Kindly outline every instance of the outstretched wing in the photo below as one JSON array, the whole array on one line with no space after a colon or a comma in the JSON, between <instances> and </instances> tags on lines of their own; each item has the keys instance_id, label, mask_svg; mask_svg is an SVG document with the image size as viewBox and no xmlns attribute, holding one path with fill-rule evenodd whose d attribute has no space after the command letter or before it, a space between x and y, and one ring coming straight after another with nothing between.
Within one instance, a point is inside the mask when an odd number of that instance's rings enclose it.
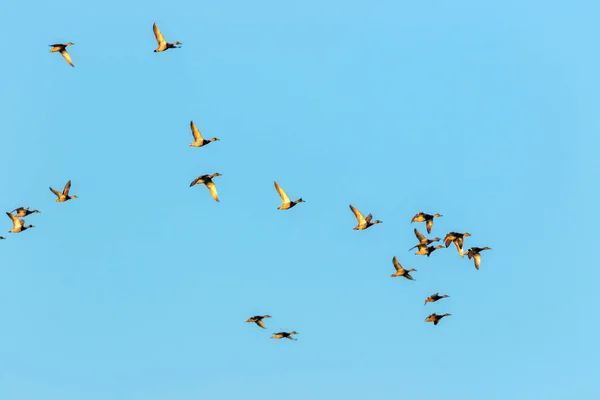
<instances>
[{"instance_id":1,"label":"outstretched wing","mask_svg":"<svg viewBox=\"0 0 600 400\"><path fill-rule=\"evenodd\" d=\"M426 222L426 228L428 233L431 233L431 231L433 224L433 219L428 219Z\"/></svg>"},{"instance_id":2,"label":"outstretched wing","mask_svg":"<svg viewBox=\"0 0 600 400\"><path fill-rule=\"evenodd\" d=\"M191 120L190 125L195 142L201 142L204 140L203 137L193 121L192 122Z\"/></svg>"},{"instance_id":3,"label":"outstretched wing","mask_svg":"<svg viewBox=\"0 0 600 400\"><path fill-rule=\"evenodd\" d=\"M361 224L365 224L366 222L366 221L362 213L353 206L351 205L349 205L349 206L351 210L354 214L357 220L359 225Z\"/></svg>"},{"instance_id":4,"label":"outstretched wing","mask_svg":"<svg viewBox=\"0 0 600 400\"><path fill-rule=\"evenodd\" d=\"M414 231L415 235L421 244L422 243L427 242L427 241L426 237L422 234L415 228Z\"/></svg>"},{"instance_id":5,"label":"outstretched wing","mask_svg":"<svg viewBox=\"0 0 600 400\"><path fill-rule=\"evenodd\" d=\"M290 200L287 194L279 185L276 181L274 181L274 185L282 201L282 203L289 203L290 201Z\"/></svg>"},{"instance_id":6,"label":"outstretched wing","mask_svg":"<svg viewBox=\"0 0 600 400\"><path fill-rule=\"evenodd\" d=\"M372 219L373 217L371 213L370 214L369 213L365 219L365 220L368 224Z\"/></svg>"},{"instance_id":7,"label":"outstretched wing","mask_svg":"<svg viewBox=\"0 0 600 400\"><path fill-rule=\"evenodd\" d=\"M215 201L219 202L218 194L217 191L216 186L212 180L205 183L205 184L208 189L209 190L212 197Z\"/></svg>"},{"instance_id":8,"label":"outstretched wing","mask_svg":"<svg viewBox=\"0 0 600 400\"><path fill-rule=\"evenodd\" d=\"M60 53L66 61L67 63L73 67L74 67L74 65L71 59L70 55L66 49L62 49L61 51L60 49Z\"/></svg>"},{"instance_id":9,"label":"outstretched wing","mask_svg":"<svg viewBox=\"0 0 600 400\"><path fill-rule=\"evenodd\" d=\"M478 253L477 253L473 255L474 263L477 270L479 270L481 261L481 255Z\"/></svg>"},{"instance_id":10,"label":"outstretched wing","mask_svg":"<svg viewBox=\"0 0 600 400\"><path fill-rule=\"evenodd\" d=\"M166 45L166 42L163 36L156 23L153 24L153 29L155 37L160 47Z\"/></svg>"},{"instance_id":11,"label":"outstretched wing","mask_svg":"<svg viewBox=\"0 0 600 400\"><path fill-rule=\"evenodd\" d=\"M256 320L256 323L259 327L267 329L266 328L266 327L263 322L262 320L258 320L257 322Z\"/></svg>"},{"instance_id":12,"label":"outstretched wing","mask_svg":"<svg viewBox=\"0 0 600 400\"><path fill-rule=\"evenodd\" d=\"M7 216L12 220L14 229L18 229L22 227L22 220L21 220L13 214L6 212Z\"/></svg>"},{"instance_id":13,"label":"outstretched wing","mask_svg":"<svg viewBox=\"0 0 600 400\"><path fill-rule=\"evenodd\" d=\"M49 187L49 188L56 196L60 198L61 194L61 193L51 187Z\"/></svg>"},{"instance_id":14,"label":"outstretched wing","mask_svg":"<svg viewBox=\"0 0 600 400\"><path fill-rule=\"evenodd\" d=\"M68 197L71 186L71 181L70 179L64 187L63 192L62 194Z\"/></svg>"},{"instance_id":15,"label":"outstretched wing","mask_svg":"<svg viewBox=\"0 0 600 400\"><path fill-rule=\"evenodd\" d=\"M393 264L396 270L396 271L400 272L404 270L400 263L398 261L396 257L394 255L392 262L393 260Z\"/></svg>"}]
</instances>

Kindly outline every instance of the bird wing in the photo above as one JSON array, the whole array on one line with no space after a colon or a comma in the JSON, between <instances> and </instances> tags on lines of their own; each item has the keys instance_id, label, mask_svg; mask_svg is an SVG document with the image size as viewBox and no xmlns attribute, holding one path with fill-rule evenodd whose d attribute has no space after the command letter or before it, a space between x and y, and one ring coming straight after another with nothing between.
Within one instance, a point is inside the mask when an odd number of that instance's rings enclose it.
<instances>
[{"instance_id":1,"label":"bird wing","mask_svg":"<svg viewBox=\"0 0 600 400\"><path fill-rule=\"evenodd\" d=\"M433 221L432 219L428 219L426 222L426 228L428 233L431 233L432 225L433 225Z\"/></svg>"},{"instance_id":2,"label":"bird wing","mask_svg":"<svg viewBox=\"0 0 600 400\"><path fill-rule=\"evenodd\" d=\"M366 221L362 213L353 206L351 205L349 205L349 206L351 210L354 214L357 220L359 225L362 224L366 223Z\"/></svg>"},{"instance_id":3,"label":"bird wing","mask_svg":"<svg viewBox=\"0 0 600 400\"><path fill-rule=\"evenodd\" d=\"M365 220L368 224L372 219L373 217L371 213L370 214L369 213L365 219Z\"/></svg>"},{"instance_id":4,"label":"bird wing","mask_svg":"<svg viewBox=\"0 0 600 400\"><path fill-rule=\"evenodd\" d=\"M395 268L398 272L400 272L404 270L400 263L398 261L396 257L394 256L392 261Z\"/></svg>"},{"instance_id":5,"label":"bird wing","mask_svg":"<svg viewBox=\"0 0 600 400\"><path fill-rule=\"evenodd\" d=\"M257 322L256 320L256 324L262 328L266 329L266 327L263 322L262 320L258 320Z\"/></svg>"},{"instance_id":6,"label":"bird wing","mask_svg":"<svg viewBox=\"0 0 600 400\"><path fill-rule=\"evenodd\" d=\"M56 196L60 198L61 194L61 193L51 187L49 187L49 188Z\"/></svg>"},{"instance_id":7,"label":"bird wing","mask_svg":"<svg viewBox=\"0 0 600 400\"><path fill-rule=\"evenodd\" d=\"M68 197L71 186L71 181L70 179L64 187L62 194Z\"/></svg>"},{"instance_id":8,"label":"bird wing","mask_svg":"<svg viewBox=\"0 0 600 400\"><path fill-rule=\"evenodd\" d=\"M279 185L276 181L274 181L274 185L282 201L282 203L289 203L290 201L290 200L287 194Z\"/></svg>"},{"instance_id":9,"label":"bird wing","mask_svg":"<svg viewBox=\"0 0 600 400\"><path fill-rule=\"evenodd\" d=\"M7 216L12 220L13 224L13 229L19 229L23 225L21 220L13 214L6 212Z\"/></svg>"},{"instance_id":10,"label":"bird wing","mask_svg":"<svg viewBox=\"0 0 600 400\"><path fill-rule=\"evenodd\" d=\"M166 41L163 36L156 23L153 24L153 29L155 37L160 47L166 45Z\"/></svg>"},{"instance_id":11,"label":"bird wing","mask_svg":"<svg viewBox=\"0 0 600 400\"><path fill-rule=\"evenodd\" d=\"M211 195L215 201L219 202L218 194L217 191L216 186L212 180L209 181L205 183L205 184L208 189L209 190Z\"/></svg>"},{"instance_id":12,"label":"bird wing","mask_svg":"<svg viewBox=\"0 0 600 400\"><path fill-rule=\"evenodd\" d=\"M461 257L465 256L464 255L463 244L463 239L461 238L456 238L454 241L454 243L457 249L460 256Z\"/></svg>"},{"instance_id":13,"label":"bird wing","mask_svg":"<svg viewBox=\"0 0 600 400\"><path fill-rule=\"evenodd\" d=\"M67 63L73 67L74 67L74 65L71 59L70 55L66 49L62 49L61 51L60 49L60 53L64 59L65 59Z\"/></svg>"},{"instance_id":14,"label":"bird wing","mask_svg":"<svg viewBox=\"0 0 600 400\"><path fill-rule=\"evenodd\" d=\"M190 125L195 142L201 142L204 140L203 137L193 121L192 122L191 120Z\"/></svg>"},{"instance_id":15,"label":"bird wing","mask_svg":"<svg viewBox=\"0 0 600 400\"><path fill-rule=\"evenodd\" d=\"M426 237L422 234L415 228L414 231L415 235L421 244L427 242L427 241Z\"/></svg>"},{"instance_id":16,"label":"bird wing","mask_svg":"<svg viewBox=\"0 0 600 400\"><path fill-rule=\"evenodd\" d=\"M481 259L481 255L478 253L473 255L474 263L477 270L479 270L480 266Z\"/></svg>"}]
</instances>

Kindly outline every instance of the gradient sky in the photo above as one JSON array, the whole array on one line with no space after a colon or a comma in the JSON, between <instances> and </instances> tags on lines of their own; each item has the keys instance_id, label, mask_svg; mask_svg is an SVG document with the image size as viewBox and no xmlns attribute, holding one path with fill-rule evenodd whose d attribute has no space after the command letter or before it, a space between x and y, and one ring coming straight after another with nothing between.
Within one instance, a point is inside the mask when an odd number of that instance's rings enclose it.
<instances>
[{"instance_id":1,"label":"gradient sky","mask_svg":"<svg viewBox=\"0 0 600 400\"><path fill-rule=\"evenodd\" d=\"M43 211L26 219L37 227L0 241L0 398L9 400L368 399L555 399L600 397L597 381L599 348L596 297L600 275L593 259L598 197L600 105L598 1L357 1L102 1L35 1L6 3L0 16L4 40L0 130L5 150L0 160L1 206L5 212L22 205ZM421 258L408 251L416 242L410 218L418 212L441 213L430 236L443 236L450 231L470 232L464 247L487 246L480 272L452 246ZM188 187L194 177L215 172L221 203L213 202L204 186ZM168 41L183 41L183 48L156 54L152 25L155 20ZM357 233L349 203L384 223ZM284 212L272 183L276 179L293 199L303 197L307 202ZM222 139L203 148L190 148L192 118L205 136ZM56 204L48 185L60 189L70 179L76 200ZM407 268L416 268L415 281L391 277L393 255ZM75 69L49 50L48 44L68 42ZM256 314L271 314L266 331L243 321ZM280 330L298 330L297 341L268 339ZM432 312L453 314L435 326L422 320ZM424 307L422 301L436 291L452 297ZM12 227L8 218L1 217L4 233Z\"/></svg>"}]
</instances>

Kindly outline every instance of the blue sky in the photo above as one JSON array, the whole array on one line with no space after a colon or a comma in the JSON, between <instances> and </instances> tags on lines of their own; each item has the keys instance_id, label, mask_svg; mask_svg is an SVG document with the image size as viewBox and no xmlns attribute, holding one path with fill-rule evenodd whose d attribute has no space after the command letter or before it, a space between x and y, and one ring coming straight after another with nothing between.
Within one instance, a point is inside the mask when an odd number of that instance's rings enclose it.
<instances>
[{"instance_id":1,"label":"blue sky","mask_svg":"<svg viewBox=\"0 0 600 400\"><path fill-rule=\"evenodd\" d=\"M594 381L598 354L595 296L600 275L592 256L597 201L599 105L598 2L513 1L491 4L478 1L340 1L102 2L9 2L0 17L9 46L0 69L4 78L0 126L5 149L0 165L3 212L27 205L43 212L26 218L35 228L0 241L0 398L17 400L259 398L429 399L436 397L468 399L595 398L600 392ZM471 260L459 258L453 246L422 258L406 250L416 243L410 218L418 212L441 213L430 236L443 236L450 231L471 232L464 246L489 246L478 272ZM168 41L183 41L182 48L157 54L151 23L156 21ZM349 204L385 223L357 233ZM214 202L204 186L188 187L195 176L214 173L221 203ZM283 212L272 182L276 179L292 198L303 197L307 202ZM71 178L78 199L59 204L47 187L61 188ZM222 139L203 148L190 148L192 118L205 136ZM68 42L75 69L49 50L48 44ZM393 277L392 256L414 272L415 282ZM256 314L271 314L266 331L243 321ZM296 342L268 338L282 329L299 331ZM436 325L422 322L432 312L453 314ZM422 301L436 291L452 297L424 307Z\"/></svg>"}]
</instances>

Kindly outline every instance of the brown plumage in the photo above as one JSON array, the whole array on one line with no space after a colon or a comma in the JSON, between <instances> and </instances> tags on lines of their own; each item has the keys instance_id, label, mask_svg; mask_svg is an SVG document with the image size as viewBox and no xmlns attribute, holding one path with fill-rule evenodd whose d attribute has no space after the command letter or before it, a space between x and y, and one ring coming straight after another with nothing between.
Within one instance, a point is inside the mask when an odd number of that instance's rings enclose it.
<instances>
[{"instance_id":1,"label":"brown plumage","mask_svg":"<svg viewBox=\"0 0 600 400\"><path fill-rule=\"evenodd\" d=\"M429 245L429 244L440 240L440 238L436 237L432 239L428 239L415 228L414 231L415 235L419 241L419 243L411 248L410 247L409 251L415 248Z\"/></svg>"},{"instance_id":2,"label":"brown plumage","mask_svg":"<svg viewBox=\"0 0 600 400\"><path fill-rule=\"evenodd\" d=\"M171 48L178 48L181 47L176 45L181 45L182 43L177 41L172 43L168 43L164 38L156 23L154 23L153 26L153 31L156 39L158 43L158 47L153 51L156 52L160 52L165 51Z\"/></svg>"},{"instance_id":3,"label":"brown plumage","mask_svg":"<svg viewBox=\"0 0 600 400\"><path fill-rule=\"evenodd\" d=\"M65 44L58 44L48 45L53 48L49 50L51 51L49 52L59 52L68 64L74 67L74 65L71 59L70 55L66 49L66 47L74 45L74 43L70 42L69 42Z\"/></svg>"},{"instance_id":4,"label":"brown plumage","mask_svg":"<svg viewBox=\"0 0 600 400\"><path fill-rule=\"evenodd\" d=\"M29 210L29 207L26 208L20 207L12 211L15 212L16 210L16 216L19 217L25 217L31 214L36 213L40 213L40 211L38 210Z\"/></svg>"},{"instance_id":5,"label":"brown plumage","mask_svg":"<svg viewBox=\"0 0 600 400\"><path fill-rule=\"evenodd\" d=\"M213 178L219 176L223 175L219 173L215 173L210 175L202 175L195 179L191 182L190 187L191 187L197 184L205 184L214 200L218 202L220 201L218 197L216 186L212 180Z\"/></svg>"},{"instance_id":6,"label":"brown plumage","mask_svg":"<svg viewBox=\"0 0 600 400\"><path fill-rule=\"evenodd\" d=\"M452 315L448 313L441 315L439 315L434 313L430 315L425 319L425 322L433 322L435 326L436 325L437 325L441 319L447 316L451 316Z\"/></svg>"},{"instance_id":7,"label":"brown plumage","mask_svg":"<svg viewBox=\"0 0 600 400\"><path fill-rule=\"evenodd\" d=\"M298 340L290 336L299 332L293 331L290 332L279 332L274 334L271 338L276 339L286 338L292 340Z\"/></svg>"},{"instance_id":8,"label":"brown plumage","mask_svg":"<svg viewBox=\"0 0 600 400\"><path fill-rule=\"evenodd\" d=\"M431 233L432 228L433 224L433 219L437 217L441 217L443 215L437 213L433 215L428 214L421 212L419 212L412 218L411 223L416 222L426 222L426 228L428 233Z\"/></svg>"},{"instance_id":9,"label":"brown plumage","mask_svg":"<svg viewBox=\"0 0 600 400\"><path fill-rule=\"evenodd\" d=\"M12 220L13 225L13 229L10 230L9 233L19 233L28 229L33 228L35 227L32 225L25 226L25 221L20 219L16 216L6 211L6 215Z\"/></svg>"},{"instance_id":10,"label":"brown plumage","mask_svg":"<svg viewBox=\"0 0 600 400\"><path fill-rule=\"evenodd\" d=\"M194 147L201 147L215 141L221 140L215 137L214 137L210 139L204 139L202 135L197 127L193 121L190 122L190 127L194 138L194 142L190 144L189 145L189 146Z\"/></svg>"},{"instance_id":11,"label":"brown plumage","mask_svg":"<svg viewBox=\"0 0 600 400\"><path fill-rule=\"evenodd\" d=\"M426 306L426 304L431 302L432 303L437 301L443 298L445 298L450 297L446 294L440 296L439 293L435 293L430 296L426 298L424 303Z\"/></svg>"},{"instance_id":12,"label":"brown plumage","mask_svg":"<svg viewBox=\"0 0 600 400\"><path fill-rule=\"evenodd\" d=\"M480 252L486 250L491 250L491 248L487 247L479 248L481 247L473 247L468 249L467 253L466 253L469 259L473 258L474 260L474 264L477 270L479 270L481 261L481 257Z\"/></svg>"},{"instance_id":13,"label":"brown plumage","mask_svg":"<svg viewBox=\"0 0 600 400\"><path fill-rule=\"evenodd\" d=\"M463 233L453 232L449 232L445 237L444 239L445 247L448 248L450 244L450 243L454 243L457 249L460 256L461 257L465 256L464 255L463 244L464 237L471 236L471 234L467 232Z\"/></svg>"},{"instance_id":14,"label":"brown plumage","mask_svg":"<svg viewBox=\"0 0 600 400\"><path fill-rule=\"evenodd\" d=\"M351 210L354 214L357 220L357 226L352 229L355 230L363 230L368 228L373 225L378 224L384 222L379 220L371 221L372 219L372 214L370 214L365 218L361 212L353 206L349 204L349 206Z\"/></svg>"},{"instance_id":15,"label":"brown plumage","mask_svg":"<svg viewBox=\"0 0 600 400\"><path fill-rule=\"evenodd\" d=\"M422 244L418 245L417 244L418 250L415 254L416 255L425 255L429 257L431 253L438 249L443 248L443 246L442 245L432 246L427 246L426 244Z\"/></svg>"},{"instance_id":16,"label":"brown plumage","mask_svg":"<svg viewBox=\"0 0 600 400\"><path fill-rule=\"evenodd\" d=\"M56 202L64 202L78 197L75 195L69 195L69 193L71 186L71 180L69 180L66 185L65 185L62 193L56 190L51 187L49 187L52 192L58 197L55 201Z\"/></svg>"},{"instance_id":17,"label":"brown plumage","mask_svg":"<svg viewBox=\"0 0 600 400\"><path fill-rule=\"evenodd\" d=\"M396 269L396 272L391 275L391 277L397 277L402 276L410 280L414 280L414 279L410 274L410 272L415 272L418 270L414 269L405 270L402 266L398 261L396 257L394 256L392 261L395 269Z\"/></svg>"},{"instance_id":18,"label":"brown plumage","mask_svg":"<svg viewBox=\"0 0 600 400\"><path fill-rule=\"evenodd\" d=\"M254 316L246 320L245 322L253 322L260 327L266 329L266 327L263 322L262 320L267 318L271 318L271 316L269 315L266 315L262 316Z\"/></svg>"},{"instance_id":19,"label":"brown plumage","mask_svg":"<svg viewBox=\"0 0 600 400\"><path fill-rule=\"evenodd\" d=\"M289 209L293 207L297 204L299 203L306 202L301 198L299 199L291 202L287 194L280 186L276 181L274 181L274 185L281 199L282 203L278 208L280 210L285 210Z\"/></svg>"}]
</instances>

